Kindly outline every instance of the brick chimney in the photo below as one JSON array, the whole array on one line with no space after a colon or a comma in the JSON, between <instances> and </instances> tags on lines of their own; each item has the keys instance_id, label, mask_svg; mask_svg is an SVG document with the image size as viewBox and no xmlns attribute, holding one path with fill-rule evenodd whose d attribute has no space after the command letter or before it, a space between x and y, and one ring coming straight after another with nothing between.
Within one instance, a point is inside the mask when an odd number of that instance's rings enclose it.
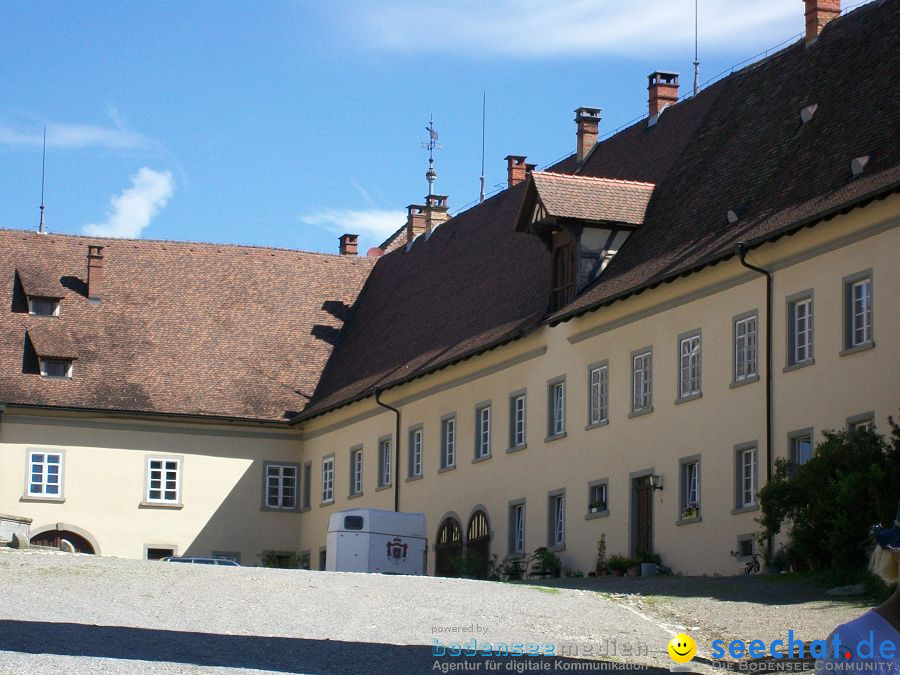
<instances>
[{"instance_id":1,"label":"brick chimney","mask_svg":"<svg viewBox=\"0 0 900 675\"><path fill-rule=\"evenodd\" d=\"M601 118L601 109L588 107L580 107L575 110L576 115L575 120L577 127L577 136L576 159L579 166L583 163L588 154L597 142L599 125Z\"/></svg>"},{"instance_id":2,"label":"brick chimney","mask_svg":"<svg viewBox=\"0 0 900 675\"><path fill-rule=\"evenodd\" d=\"M102 298L104 258L102 254L103 246L95 245L88 245L89 249L87 259L88 264L87 277L88 297L90 303L99 304Z\"/></svg>"},{"instance_id":3,"label":"brick chimney","mask_svg":"<svg viewBox=\"0 0 900 675\"><path fill-rule=\"evenodd\" d=\"M649 118L656 118L667 105L674 105L677 103L679 86L677 73L659 71L655 71L648 76L648 86Z\"/></svg>"},{"instance_id":4,"label":"brick chimney","mask_svg":"<svg viewBox=\"0 0 900 675\"><path fill-rule=\"evenodd\" d=\"M449 219L448 208L447 204L448 198L446 195L428 195L426 198L426 218L425 229L426 235L430 235L434 228Z\"/></svg>"},{"instance_id":5,"label":"brick chimney","mask_svg":"<svg viewBox=\"0 0 900 675\"><path fill-rule=\"evenodd\" d=\"M426 206L413 204L407 207L408 214L406 226L406 243L409 244L418 236L426 231Z\"/></svg>"},{"instance_id":6,"label":"brick chimney","mask_svg":"<svg viewBox=\"0 0 900 675\"><path fill-rule=\"evenodd\" d=\"M841 5L840 0L804 0L805 8L805 22L806 26L805 39L806 46L812 44L829 21L839 16L841 11Z\"/></svg>"},{"instance_id":7,"label":"brick chimney","mask_svg":"<svg viewBox=\"0 0 900 675\"><path fill-rule=\"evenodd\" d=\"M340 255L357 255L358 251L358 235L356 234L344 233L339 239L339 251Z\"/></svg>"},{"instance_id":8,"label":"brick chimney","mask_svg":"<svg viewBox=\"0 0 900 675\"><path fill-rule=\"evenodd\" d=\"M527 174L527 167L531 165L525 164L526 156L521 156L509 155L504 158L507 162L508 182L508 187L511 188L525 179Z\"/></svg>"}]
</instances>

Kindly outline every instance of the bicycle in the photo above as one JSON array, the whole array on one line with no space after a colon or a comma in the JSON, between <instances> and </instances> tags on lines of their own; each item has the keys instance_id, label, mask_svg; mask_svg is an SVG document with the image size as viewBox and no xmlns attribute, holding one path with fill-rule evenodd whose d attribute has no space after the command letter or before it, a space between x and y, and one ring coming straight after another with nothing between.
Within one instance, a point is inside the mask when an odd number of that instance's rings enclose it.
<instances>
[{"instance_id":1,"label":"bicycle","mask_svg":"<svg viewBox=\"0 0 900 675\"><path fill-rule=\"evenodd\" d=\"M760 571L760 563L758 558L758 554L754 553L752 555L752 560L747 562L742 570L742 574L745 575L758 574Z\"/></svg>"}]
</instances>

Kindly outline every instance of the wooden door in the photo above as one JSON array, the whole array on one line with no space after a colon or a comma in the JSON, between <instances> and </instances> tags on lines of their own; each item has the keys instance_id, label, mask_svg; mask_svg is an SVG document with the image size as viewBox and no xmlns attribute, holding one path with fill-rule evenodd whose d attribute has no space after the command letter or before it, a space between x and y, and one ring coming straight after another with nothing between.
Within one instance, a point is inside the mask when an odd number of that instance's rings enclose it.
<instances>
[{"instance_id":1,"label":"wooden door","mask_svg":"<svg viewBox=\"0 0 900 675\"><path fill-rule=\"evenodd\" d=\"M652 489L649 475L634 479L634 524L634 531L635 535L633 553L638 556L644 553L649 553L653 552L652 534L653 526L652 503Z\"/></svg>"},{"instance_id":2,"label":"wooden door","mask_svg":"<svg viewBox=\"0 0 900 675\"><path fill-rule=\"evenodd\" d=\"M454 518L450 517L444 520L438 532L435 548L436 559L435 564L435 576L454 576L452 561L462 554L462 535L460 523Z\"/></svg>"}]
</instances>

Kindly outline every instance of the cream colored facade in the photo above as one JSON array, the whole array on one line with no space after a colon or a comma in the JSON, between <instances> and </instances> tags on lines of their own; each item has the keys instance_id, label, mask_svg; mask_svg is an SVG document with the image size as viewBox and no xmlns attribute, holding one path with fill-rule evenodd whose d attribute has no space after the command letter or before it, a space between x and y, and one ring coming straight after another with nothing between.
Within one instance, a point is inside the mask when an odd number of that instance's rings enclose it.
<instances>
[{"instance_id":1,"label":"cream colored facade","mask_svg":"<svg viewBox=\"0 0 900 675\"><path fill-rule=\"evenodd\" d=\"M634 477L659 475L663 489L652 491L652 547L673 571L693 574L737 572L740 561L731 554L757 530L758 509L737 509L738 450L755 446L758 488L766 476L765 281L734 258L526 337L385 392L381 399L401 410L401 463L391 467L391 486L377 488L378 439L393 437L396 417L369 398L304 422L299 428L76 414L9 407L0 419L0 512L31 517L33 532L60 528L82 534L102 554L139 558L150 548L170 548L178 554L238 553L243 564L258 564L263 550L309 552L314 568L325 545L328 517L337 510L354 507L392 508L399 467L399 509L426 513L430 543L429 571L434 572L434 539L444 518L455 516L465 532L471 513L482 509L489 518L492 553L504 560L510 548L510 504L525 502L525 552L548 544L550 494L565 494L564 545L557 548L566 568L591 570L598 539L605 534L607 553L630 555L636 542ZM773 455L787 456L792 433L812 428L815 445L825 429L845 427L848 418L871 413L882 432L900 404L900 304L897 253L900 248L900 196L895 195L753 250L747 260L773 271ZM865 271L873 281L874 347L844 354L845 281ZM263 468L266 462L310 467L309 509L264 510ZM787 299L810 291L813 299L813 364L787 370ZM29 500L25 487L28 451L35 448L64 451L63 500ZM758 380L733 386L734 318L754 311L758 320ZM148 457L180 457L180 504L163 507L145 505ZM678 403L678 337L698 330L701 337L701 395ZM652 412L631 416L632 353L652 347ZM588 426L589 365L608 364L609 423ZM679 523L683 497L681 459L699 459L700 518ZM509 451L510 394L525 391L527 398L527 447ZM548 439L549 384L566 378L565 435ZM475 410L488 402L491 406L490 458L475 460ZM456 467L440 470L441 420L456 415ZM421 426L423 433L422 477L408 477L409 430ZM363 448L362 494L350 497L350 451ZM589 484L607 482L608 512L589 514ZM334 500L322 504L322 462L334 456Z\"/></svg>"}]
</instances>

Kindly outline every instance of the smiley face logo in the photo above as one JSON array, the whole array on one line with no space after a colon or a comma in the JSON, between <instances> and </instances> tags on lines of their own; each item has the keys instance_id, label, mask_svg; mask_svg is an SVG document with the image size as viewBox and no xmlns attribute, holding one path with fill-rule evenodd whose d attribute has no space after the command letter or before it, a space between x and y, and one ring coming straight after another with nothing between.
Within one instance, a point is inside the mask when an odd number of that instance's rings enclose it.
<instances>
[{"instance_id":1,"label":"smiley face logo","mask_svg":"<svg viewBox=\"0 0 900 675\"><path fill-rule=\"evenodd\" d=\"M694 658L696 654L696 645L693 639L688 635L681 633L672 638L668 645L668 653L673 660L678 663L686 663Z\"/></svg>"}]
</instances>

